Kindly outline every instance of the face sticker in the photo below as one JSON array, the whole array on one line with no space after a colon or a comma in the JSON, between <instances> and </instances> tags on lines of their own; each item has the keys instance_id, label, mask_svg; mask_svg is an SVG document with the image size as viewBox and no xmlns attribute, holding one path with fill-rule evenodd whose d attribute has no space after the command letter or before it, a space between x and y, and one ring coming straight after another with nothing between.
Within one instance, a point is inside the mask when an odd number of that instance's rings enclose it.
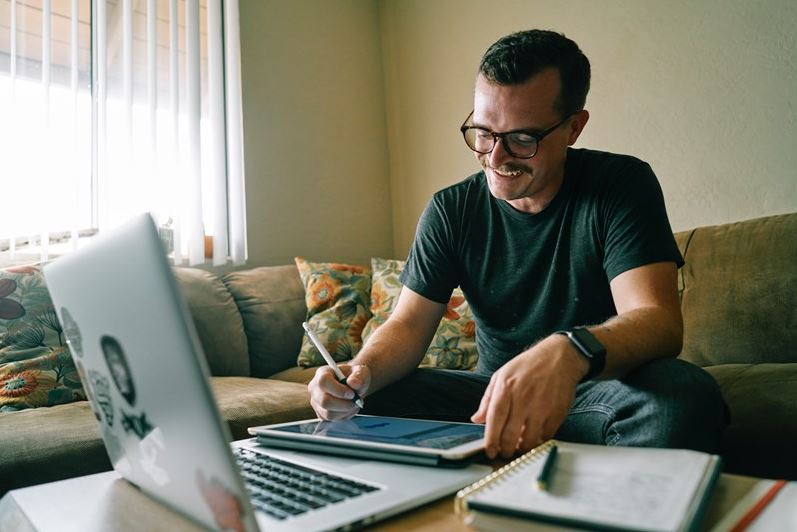
<instances>
[{"instance_id":1,"label":"face sticker","mask_svg":"<svg viewBox=\"0 0 797 532\"><path fill-rule=\"evenodd\" d=\"M63 326L63 330L66 340L71 352L79 358L83 358L82 343L82 337L79 328L66 307L61 307L61 321Z\"/></svg>"},{"instance_id":2,"label":"face sticker","mask_svg":"<svg viewBox=\"0 0 797 532\"><path fill-rule=\"evenodd\" d=\"M130 434L131 432L142 439L153 430L153 427L146 417L146 413L143 413L139 416L121 411L121 424L126 434Z\"/></svg>"},{"instance_id":3,"label":"face sticker","mask_svg":"<svg viewBox=\"0 0 797 532\"><path fill-rule=\"evenodd\" d=\"M114 415L113 404L110 393L110 386L108 378L93 370L89 370L89 379L95 397L105 418L105 422L109 427L113 425Z\"/></svg>"},{"instance_id":4,"label":"face sticker","mask_svg":"<svg viewBox=\"0 0 797 532\"><path fill-rule=\"evenodd\" d=\"M213 478L208 482L201 471L197 471L196 476L196 481L203 498L207 504L213 515L215 522L219 529L224 530L232 530L242 532L245 530L244 524L242 519L243 515L243 506L236 496L230 491L224 487L218 479Z\"/></svg>"},{"instance_id":5,"label":"face sticker","mask_svg":"<svg viewBox=\"0 0 797 532\"><path fill-rule=\"evenodd\" d=\"M91 382L89 380L86 374L85 369L79 360L75 359L74 361L81 382L85 391L92 412L98 421L101 421L100 408L93 394Z\"/></svg>"},{"instance_id":6,"label":"face sticker","mask_svg":"<svg viewBox=\"0 0 797 532\"><path fill-rule=\"evenodd\" d=\"M121 346L117 340L110 336L105 335L101 337L100 342L103 354L115 384L119 392L130 406L135 406L136 392L127 360Z\"/></svg>"},{"instance_id":7,"label":"face sticker","mask_svg":"<svg viewBox=\"0 0 797 532\"><path fill-rule=\"evenodd\" d=\"M154 428L139 444L139 449L141 458L140 462L143 470L157 485L163 486L170 482L170 480L165 470L157 463L160 455L165 449L162 432L160 428Z\"/></svg>"},{"instance_id":8,"label":"face sticker","mask_svg":"<svg viewBox=\"0 0 797 532\"><path fill-rule=\"evenodd\" d=\"M131 471L130 464L125 454L121 443L116 435L113 431L103 427L102 430L104 440L106 444L106 448L109 458L115 469L121 473L129 474Z\"/></svg>"}]
</instances>

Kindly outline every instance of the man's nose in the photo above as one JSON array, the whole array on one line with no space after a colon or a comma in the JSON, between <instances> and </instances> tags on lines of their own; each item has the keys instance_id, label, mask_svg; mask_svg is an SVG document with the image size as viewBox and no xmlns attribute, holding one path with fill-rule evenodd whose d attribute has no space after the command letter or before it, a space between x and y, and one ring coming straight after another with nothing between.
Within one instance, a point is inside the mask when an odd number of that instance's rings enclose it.
<instances>
[{"instance_id":1,"label":"man's nose","mask_svg":"<svg viewBox=\"0 0 797 532\"><path fill-rule=\"evenodd\" d=\"M488 155L488 160L491 168L498 168L514 157L506 150L502 139L498 138L492 150Z\"/></svg>"}]
</instances>

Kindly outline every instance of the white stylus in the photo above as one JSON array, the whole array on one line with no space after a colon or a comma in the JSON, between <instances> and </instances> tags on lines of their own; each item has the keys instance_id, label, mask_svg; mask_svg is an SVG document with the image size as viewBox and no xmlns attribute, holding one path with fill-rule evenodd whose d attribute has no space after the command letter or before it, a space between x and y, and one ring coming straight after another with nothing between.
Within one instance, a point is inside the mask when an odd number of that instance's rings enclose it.
<instances>
[{"instance_id":1,"label":"white stylus","mask_svg":"<svg viewBox=\"0 0 797 532\"><path fill-rule=\"evenodd\" d=\"M307 322L303 322L302 326L313 344L319 351L329 367L331 367L338 381L343 384L346 384L347 377L342 372L329 352L315 334L315 333ZM364 408L364 401L353 388L354 396L352 400L360 409Z\"/></svg>"}]
</instances>

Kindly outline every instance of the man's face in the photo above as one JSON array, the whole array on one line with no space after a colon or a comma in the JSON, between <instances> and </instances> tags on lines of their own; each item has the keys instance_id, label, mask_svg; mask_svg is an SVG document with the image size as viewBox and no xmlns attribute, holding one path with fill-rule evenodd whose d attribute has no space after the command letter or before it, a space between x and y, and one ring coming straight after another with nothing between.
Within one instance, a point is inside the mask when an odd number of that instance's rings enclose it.
<instances>
[{"instance_id":1,"label":"man's face","mask_svg":"<svg viewBox=\"0 0 797 532\"><path fill-rule=\"evenodd\" d=\"M476 155L485 172L489 188L494 197L505 200L516 209L526 212L537 213L544 209L556 195L562 183L567 146L574 143L586 123L588 114L583 111L574 116L549 134L540 142L536 155L530 159L515 158L507 152L501 142L497 142L491 153ZM497 85L479 75L476 81L472 124L499 133L521 129L541 132L555 125L563 119L553 108L560 91L559 71L553 68L544 70L524 83L517 85Z\"/></svg>"}]
</instances>

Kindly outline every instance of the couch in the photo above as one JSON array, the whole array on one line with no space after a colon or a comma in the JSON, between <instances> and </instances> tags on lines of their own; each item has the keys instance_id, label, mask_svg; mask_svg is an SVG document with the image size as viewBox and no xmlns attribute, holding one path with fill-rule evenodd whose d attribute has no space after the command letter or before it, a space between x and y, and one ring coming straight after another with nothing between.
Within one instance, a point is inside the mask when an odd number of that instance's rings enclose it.
<instances>
[{"instance_id":1,"label":"couch","mask_svg":"<svg viewBox=\"0 0 797 532\"><path fill-rule=\"evenodd\" d=\"M721 451L726 472L759 476L797 479L797 336L797 213L678 232L675 237L687 263L680 271L679 287L685 323L684 345L681 357L705 368L717 380L731 412L732 421L723 437ZM316 369L296 367L306 310L304 289L295 265L254 268L218 276L200 269L176 268L175 273L191 312L212 373L211 384L220 409L235 439L247 437L246 427L313 417L305 387ZM0 414L0 495L9 489L107 470L111 467L87 401Z\"/></svg>"}]
</instances>

